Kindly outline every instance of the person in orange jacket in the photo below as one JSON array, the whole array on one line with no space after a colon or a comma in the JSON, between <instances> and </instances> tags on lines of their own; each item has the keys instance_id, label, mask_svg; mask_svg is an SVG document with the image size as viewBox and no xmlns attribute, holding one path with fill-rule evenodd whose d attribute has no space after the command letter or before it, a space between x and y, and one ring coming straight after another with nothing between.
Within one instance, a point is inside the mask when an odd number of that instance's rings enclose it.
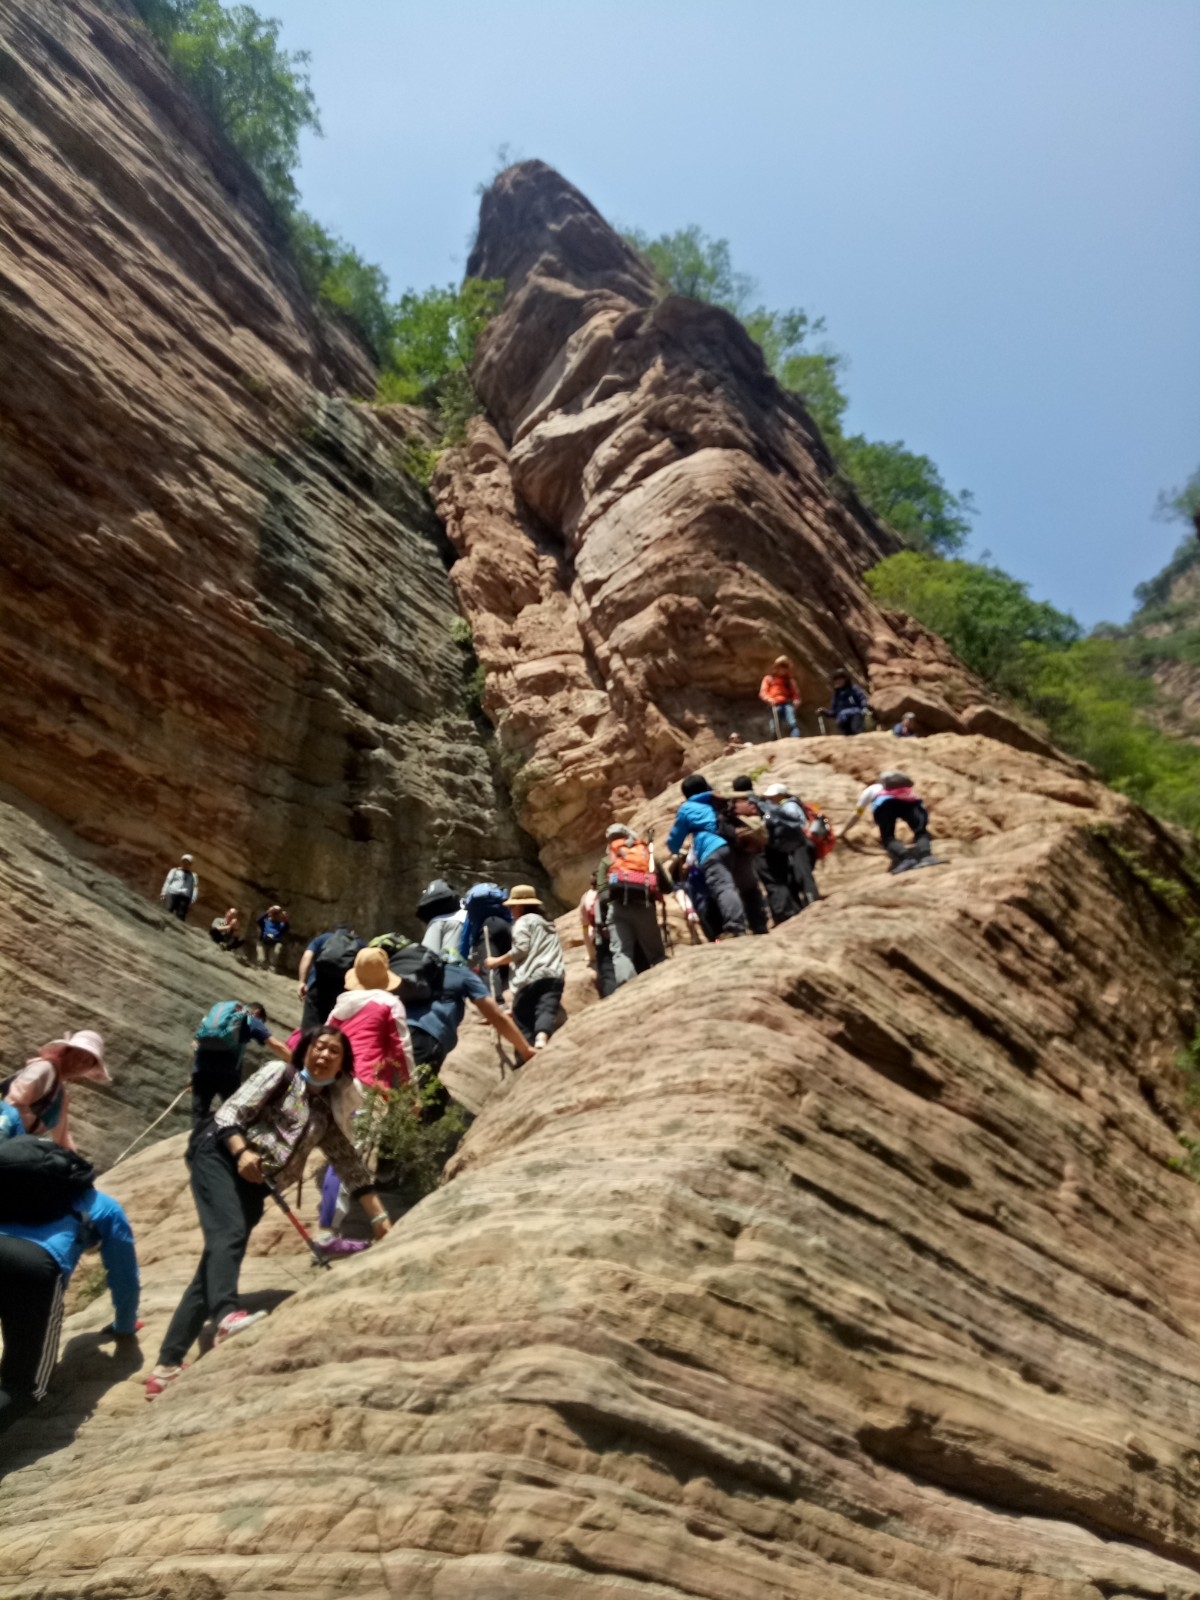
<instances>
[{"instance_id":1,"label":"person in orange jacket","mask_svg":"<svg viewBox=\"0 0 1200 1600\"><path fill-rule=\"evenodd\" d=\"M790 659L785 656L778 656L771 669L764 677L760 686L759 699L771 708L771 737L777 739L782 736L782 724L786 722L791 737L801 737L796 714L802 702L795 680Z\"/></svg>"}]
</instances>

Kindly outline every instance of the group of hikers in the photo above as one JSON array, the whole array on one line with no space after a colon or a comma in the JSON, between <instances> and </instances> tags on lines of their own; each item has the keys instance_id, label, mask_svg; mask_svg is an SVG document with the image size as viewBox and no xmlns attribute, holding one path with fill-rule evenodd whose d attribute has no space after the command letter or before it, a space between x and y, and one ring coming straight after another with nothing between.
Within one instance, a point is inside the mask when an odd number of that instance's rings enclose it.
<instances>
[{"instance_id":1,"label":"group of hikers","mask_svg":"<svg viewBox=\"0 0 1200 1600\"><path fill-rule=\"evenodd\" d=\"M145 1394L155 1400L180 1376L193 1342L221 1344L261 1319L241 1305L238 1280L250 1236L271 1197L288 1211L281 1190L299 1179L317 1147L328 1161L320 1202L321 1243L305 1238L317 1254L363 1247L341 1231L355 1201L377 1239L390 1227L374 1145L381 1108L406 1087L410 1114L423 1122L441 1117L452 1102L438 1074L455 1046L469 1003L495 1032L510 1069L534 1058L560 1025L566 972L562 944L534 886L479 883L462 895L437 878L414 907L424 931L419 942L388 932L364 941L344 922L308 941L296 977L302 1024L286 1038L275 1036L260 1002L230 999L213 1005L195 1029L191 1070L192 1130L186 1157L205 1246L195 1273L168 1326ZM702 773L686 777L663 859L627 824L613 823L579 911L587 954L601 998L667 958L670 936L667 901L675 899L694 942L766 933L819 900L815 870L838 838L826 817L780 781L757 793L752 775L742 775L720 796ZM70 1089L75 1082L109 1082L101 1035L85 1030L49 1042L0 1089L0 1431L44 1396L56 1361L65 1288L84 1250L99 1245L115 1311L105 1335L122 1342L137 1338L139 1279L132 1229L119 1203L96 1188L94 1168L76 1151L69 1124ZM906 773L888 770L861 792L842 839L869 813L895 873L934 863L926 805ZM798 733L799 698L789 660L780 656L761 686L775 736ZM838 673L825 717L847 736L862 732L869 702L848 673ZM184 921L199 892L192 856L168 873L161 894L167 912ZM256 921L267 967L275 965L290 924L281 906L272 904ZM232 907L209 930L216 944L235 952L244 943L239 913ZM272 1057L244 1078L244 1057L253 1044ZM899 738L916 735L910 712L892 730Z\"/></svg>"},{"instance_id":2,"label":"group of hikers","mask_svg":"<svg viewBox=\"0 0 1200 1600\"><path fill-rule=\"evenodd\" d=\"M791 660L786 656L778 656L761 682L758 697L770 710L769 736L773 739L801 736L798 714L803 705ZM816 712L820 732L824 733L829 723L839 735L852 736L865 732L868 717L874 715L866 690L856 683L848 670L842 667L832 674L830 682L830 704ZM917 737L916 714L910 711L904 713L891 730L896 737ZM736 735L730 735L736 746L745 743Z\"/></svg>"}]
</instances>

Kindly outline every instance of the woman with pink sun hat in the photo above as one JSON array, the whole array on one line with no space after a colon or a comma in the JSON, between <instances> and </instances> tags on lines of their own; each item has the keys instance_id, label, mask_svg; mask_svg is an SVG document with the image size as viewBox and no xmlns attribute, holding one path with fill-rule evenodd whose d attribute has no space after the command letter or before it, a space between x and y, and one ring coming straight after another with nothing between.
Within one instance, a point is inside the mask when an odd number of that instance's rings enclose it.
<instances>
[{"instance_id":1,"label":"woman with pink sun hat","mask_svg":"<svg viewBox=\"0 0 1200 1600\"><path fill-rule=\"evenodd\" d=\"M65 1149L75 1149L68 1122L69 1103L68 1084L85 1080L105 1084L113 1081L104 1064L104 1041L95 1030L80 1030L69 1036L54 1040L46 1045L18 1072L0 1085L0 1097L19 1114L25 1133L51 1139Z\"/></svg>"}]
</instances>

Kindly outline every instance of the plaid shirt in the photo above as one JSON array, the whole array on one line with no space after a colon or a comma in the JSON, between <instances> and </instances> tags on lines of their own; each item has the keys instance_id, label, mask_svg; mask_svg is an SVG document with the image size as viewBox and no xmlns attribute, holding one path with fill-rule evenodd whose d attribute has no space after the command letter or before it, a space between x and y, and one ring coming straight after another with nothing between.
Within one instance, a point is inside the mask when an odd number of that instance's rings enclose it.
<instances>
[{"instance_id":1,"label":"plaid shirt","mask_svg":"<svg viewBox=\"0 0 1200 1600\"><path fill-rule=\"evenodd\" d=\"M239 1131L260 1156L265 1174L283 1188L301 1176L308 1153L319 1144L354 1199L377 1188L355 1149L334 1118L330 1101L331 1089L313 1090L298 1071L283 1093L276 1093L291 1068L284 1062L270 1062L252 1075L221 1107L215 1118L216 1132L222 1137Z\"/></svg>"}]
</instances>

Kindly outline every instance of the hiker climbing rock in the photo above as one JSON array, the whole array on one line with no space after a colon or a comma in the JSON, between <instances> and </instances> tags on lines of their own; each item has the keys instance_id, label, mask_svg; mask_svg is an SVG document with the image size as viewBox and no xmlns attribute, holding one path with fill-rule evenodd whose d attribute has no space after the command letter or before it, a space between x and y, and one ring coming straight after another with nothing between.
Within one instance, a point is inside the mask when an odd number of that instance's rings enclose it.
<instances>
[{"instance_id":1,"label":"hiker climbing rock","mask_svg":"<svg viewBox=\"0 0 1200 1600\"><path fill-rule=\"evenodd\" d=\"M210 937L221 949L231 952L241 948L244 943L241 927L240 914L236 907L231 907L221 916L215 917L210 925Z\"/></svg>"},{"instance_id":2,"label":"hiker climbing rock","mask_svg":"<svg viewBox=\"0 0 1200 1600\"><path fill-rule=\"evenodd\" d=\"M784 725L791 737L801 737L797 714L802 702L795 680L791 660L786 656L778 656L761 683L758 698L770 708L770 736L775 739L783 737Z\"/></svg>"},{"instance_id":3,"label":"hiker climbing rock","mask_svg":"<svg viewBox=\"0 0 1200 1600\"><path fill-rule=\"evenodd\" d=\"M753 807L753 814L762 818L766 828L764 847L754 856L757 875L766 900L772 923L776 926L796 915L804 902L798 898L794 888L791 858L780 848L772 848L771 811L765 800L754 793L753 780L749 775L738 775L732 780L731 791L744 808Z\"/></svg>"},{"instance_id":4,"label":"hiker climbing rock","mask_svg":"<svg viewBox=\"0 0 1200 1600\"><path fill-rule=\"evenodd\" d=\"M258 1070L192 1139L188 1154L192 1190L205 1242L199 1266L171 1320L155 1368L146 1385L147 1399L157 1398L181 1374L185 1356L207 1320L216 1319L215 1343L221 1343L259 1321L264 1313L249 1313L241 1307L237 1283L250 1234L262 1218L269 1180L281 1191L301 1176L310 1150L319 1144L353 1197L362 1200L377 1238L388 1232L388 1219L373 1182L350 1139L350 1116L356 1104L353 1051L346 1036L335 1028L324 1026L304 1032L291 1063L270 1063Z\"/></svg>"},{"instance_id":5,"label":"hiker climbing rock","mask_svg":"<svg viewBox=\"0 0 1200 1600\"><path fill-rule=\"evenodd\" d=\"M160 895L161 900L166 910L181 921L186 921L187 916L198 895L198 879L193 870L193 856L186 853L181 857L179 866L173 868L166 874Z\"/></svg>"},{"instance_id":6,"label":"hiker climbing rock","mask_svg":"<svg viewBox=\"0 0 1200 1600\"><path fill-rule=\"evenodd\" d=\"M786 784L776 782L765 790L763 800L769 840L765 858L771 881L786 885L791 902L799 912L820 898L813 871L814 853L808 833L808 816L803 803L794 797ZM775 916L776 923L787 918Z\"/></svg>"},{"instance_id":7,"label":"hiker climbing rock","mask_svg":"<svg viewBox=\"0 0 1200 1600\"><path fill-rule=\"evenodd\" d=\"M720 921L722 934L734 937L746 934L747 922L756 935L767 932L767 919L753 857L756 851L745 849L737 838L738 826L730 803L718 801L705 777L695 773L684 780L681 787L685 800L679 808L666 842L668 851L676 857L677 877L680 853L689 836L693 841L696 860ZM758 820L765 840L765 824Z\"/></svg>"},{"instance_id":8,"label":"hiker climbing rock","mask_svg":"<svg viewBox=\"0 0 1200 1600\"><path fill-rule=\"evenodd\" d=\"M614 976L614 986L618 987L642 972L666 959L659 919L661 895L650 846L624 824L614 823L606 830L607 851L597 870L597 882L603 881L607 886L608 920Z\"/></svg>"},{"instance_id":9,"label":"hiker climbing rock","mask_svg":"<svg viewBox=\"0 0 1200 1600\"><path fill-rule=\"evenodd\" d=\"M913 787L913 780L903 772L889 771L882 774L880 780L864 789L858 800L853 814L843 829L843 838L869 809L878 828L881 842L892 860L891 872L899 872L914 867L943 864L942 858L931 856L932 843L928 828L928 811ZM909 829L913 839L912 846L906 846L896 838L896 827L902 820Z\"/></svg>"},{"instance_id":10,"label":"hiker climbing rock","mask_svg":"<svg viewBox=\"0 0 1200 1600\"><path fill-rule=\"evenodd\" d=\"M298 975L298 993L304 1003L302 1027L307 1030L324 1022L344 987L346 978L363 943L348 924L343 923L311 940L302 955Z\"/></svg>"},{"instance_id":11,"label":"hiker climbing rock","mask_svg":"<svg viewBox=\"0 0 1200 1600\"><path fill-rule=\"evenodd\" d=\"M284 941L289 928L289 920L282 907L276 904L269 907L267 911L257 919L259 953L264 969L270 971L278 968Z\"/></svg>"},{"instance_id":12,"label":"hiker climbing rock","mask_svg":"<svg viewBox=\"0 0 1200 1600\"><path fill-rule=\"evenodd\" d=\"M245 1053L251 1043L261 1044L286 1061L292 1057L286 1044L272 1035L266 1021L266 1008L259 1002L222 1001L213 1005L202 1020L193 1038L194 1051L192 1066L192 1108L193 1128L198 1127L210 1114L214 1097L226 1102L240 1088Z\"/></svg>"},{"instance_id":13,"label":"hiker climbing rock","mask_svg":"<svg viewBox=\"0 0 1200 1600\"><path fill-rule=\"evenodd\" d=\"M108 1085L112 1080L104 1064L104 1043L100 1034L92 1030L81 1030L68 1037L55 1040L46 1045L17 1073L0 1084L0 1097L19 1114L26 1133L48 1138L67 1150L76 1149L69 1128L69 1085L83 1080Z\"/></svg>"},{"instance_id":14,"label":"hiker climbing rock","mask_svg":"<svg viewBox=\"0 0 1200 1600\"><path fill-rule=\"evenodd\" d=\"M445 959L460 960L458 946L467 917L467 909L444 879L435 879L427 887L417 904L416 915L425 928L421 943L429 950Z\"/></svg>"},{"instance_id":15,"label":"hiker climbing rock","mask_svg":"<svg viewBox=\"0 0 1200 1600\"><path fill-rule=\"evenodd\" d=\"M449 1095L442 1087L439 1076L442 1065L455 1048L468 1000L500 1037L512 1045L520 1062L533 1058L534 1050L511 1018L493 999L486 981L456 956L448 955L434 958L435 966L425 997L406 1001L416 1075L429 1110L438 1115L449 1105Z\"/></svg>"},{"instance_id":16,"label":"hiker climbing rock","mask_svg":"<svg viewBox=\"0 0 1200 1600\"><path fill-rule=\"evenodd\" d=\"M487 958L485 965L492 970L512 966L513 1020L527 1040L539 1050L544 1047L555 1030L565 984L565 962L560 939L554 925L545 918L541 902L534 887L522 884L515 886L503 905L513 914L512 944L509 952Z\"/></svg>"},{"instance_id":17,"label":"hiker climbing rock","mask_svg":"<svg viewBox=\"0 0 1200 1600\"><path fill-rule=\"evenodd\" d=\"M93 1187L94 1171L81 1157L38 1137L20 1137L0 1146L0 1332L4 1341L0 1364L0 1433L45 1397L57 1360L65 1291L83 1252L98 1244L112 1299L114 1320L105 1333L133 1351L138 1330L139 1276L132 1230L119 1203Z\"/></svg>"},{"instance_id":18,"label":"hiker climbing rock","mask_svg":"<svg viewBox=\"0 0 1200 1600\"><path fill-rule=\"evenodd\" d=\"M863 732L866 716L870 709L868 697L865 690L853 682L848 670L840 669L832 675L831 682L832 691L830 707L823 711L822 716L833 722L837 733L844 735L856 735Z\"/></svg>"},{"instance_id":19,"label":"hiker climbing rock","mask_svg":"<svg viewBox=\"0 0 1200 1600\"><path fill-rule=\"evenodd\" d=\"M578 909L588 963L592 971L598 995L602 1000L612 994L617 986L613 960L607 887L602 874L598 871L592 873L589 887L580 899Z\"/></svg>"},{"instance_id":20,"label":"hiker climbing rock","mask_svg":"<svg viewBox=\"0 0 1200 1600\"><path fill-rule=\"evenodd\" d=\"M915 713L907 710L893 727L892 732L895 737L904 738L919 737Z\"/></svg>"},{"instance_id":21,"label":"hiker climbing rock","mask_svg":"<svg viewBox=\"0 0 1200 1600\"><path fill-rule=\"evenodd\" d=\"M506 891L494 883L479 883L470 888L463 900L464 918L458 944L458 954L479 972L488 971L487 981L497 1002L503 1001L506 980L505 963L499 961L489 970L489 957L507 955L511 949L513 914L505 907Z\"/></svg>"}]
</instances>

